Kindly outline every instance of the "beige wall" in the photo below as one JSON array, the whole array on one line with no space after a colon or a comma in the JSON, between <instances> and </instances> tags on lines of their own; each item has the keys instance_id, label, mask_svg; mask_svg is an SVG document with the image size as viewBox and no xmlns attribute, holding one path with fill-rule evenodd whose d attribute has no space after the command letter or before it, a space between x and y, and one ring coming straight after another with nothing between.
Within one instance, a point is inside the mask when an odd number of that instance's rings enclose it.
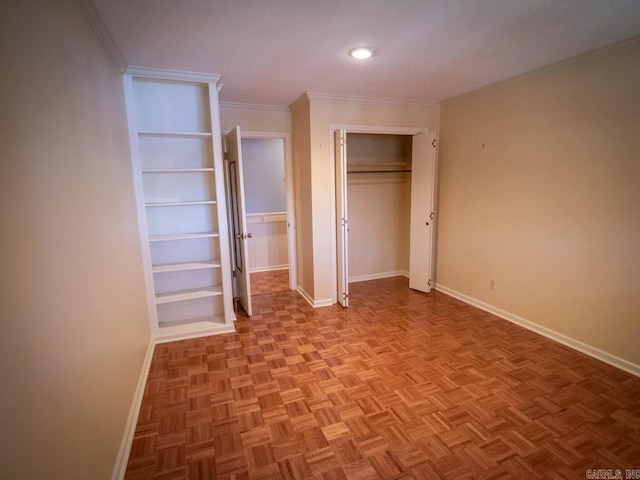
<instances>
[{"instance_id":1,"label":"beige wall","mask_svg":"<svg viewBox=\"0 0 640 480\"><path fill-rule=\"evenodd\" d=\"M0 215L1 219L0 334L0 479L68 479L109 478L113 469L146 350L150 340L121 76L73 0L36 1L0 3L0 44L3 72L1 77L2 107L0 117Z\"/></svg>"},{"instance_id":2,"label":"beige wall","mask_svg":"<svg viewBox=\"0 0 640 480\"><path fill-rule=\"evenodd\" d=\"M296 230L297 276L299 289L310 299L314 299L313 252L313 234L311 218L312 213L311 195L312 189L310 145L310 103L305 99L297 101L291 108L292 124L292 140L295 200Z\"/></svg>"},{"instance_id":3,"label":"beige wall","mask_svg":"<svg viewBox=\"0 0 640 480\"><path fill-rule=\"evenodd\" d=\"M437 283L639 365L640 300L640 43L636 43L444 103L441 120L439 224ZM489 279L495 279L495 292L489 289Z\"/></svg>"},{"instance_id":4,"label":"beige wall","mask_svg":"<svg viewBox=\"0 0 640 480\"><path fill-rule=\"evenodd\" d=\"M222 102L220 106L221 127L223 132L227 132L231 130L236 126L240 126L242 131L261 132L291 133L291 115L288 109L284 107L275 107L248 105Z\"/></svg>"},{"instance_id":5,"label":"beige wall","mask_svg":"<svg viewBox=\"0 0 640 480\"><path fill-rule=\"evenodd\" d=\"M374 174L349 174L347 183L348 189L349 249L348 261L350 281L365 280L400 274L409 275L409 248L411 196L411 182L409 174L376 173Z\"/></svg>"},{"instance_id":6,"label":"beige wall","mask_svg":"<svg viewBox=\"0 0 640 480\"><path fill-rule=\"evenodd\" d=\"M334 193L333 154L331 150L331 125L354 125L425 128L437 132L439 128L439 105L407 104L363 101L355 99L332 98L311 95L311 135L310 144L311 150L312 208L311 217L307 217L302 220L311 223L313 230L313 252L314 300L322 303L335 301L335 261L333 249L332 211L334 207Z\"/></svg>"}]
</instances>

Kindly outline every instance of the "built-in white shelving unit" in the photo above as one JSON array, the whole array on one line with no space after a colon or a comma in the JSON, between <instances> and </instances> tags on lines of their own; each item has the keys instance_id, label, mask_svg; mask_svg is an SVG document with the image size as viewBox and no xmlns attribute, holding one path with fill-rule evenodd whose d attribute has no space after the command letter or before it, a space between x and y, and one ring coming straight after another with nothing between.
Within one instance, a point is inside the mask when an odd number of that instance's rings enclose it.
<instances>
[{"instance_id":1,"label":"built-in white shelving unit","mask_svg":"<svg viewBox=\"0 0 640 480\"><path fill-rule=\"evenodd\" d=\"M218 98L218 76L135 68L131 68L124 77L142 242L145 262L153 335L157 341L170 340L233 331L234 315L231 286L231 271L226 218L226 208Z\"/></svg>"}]
</instances>

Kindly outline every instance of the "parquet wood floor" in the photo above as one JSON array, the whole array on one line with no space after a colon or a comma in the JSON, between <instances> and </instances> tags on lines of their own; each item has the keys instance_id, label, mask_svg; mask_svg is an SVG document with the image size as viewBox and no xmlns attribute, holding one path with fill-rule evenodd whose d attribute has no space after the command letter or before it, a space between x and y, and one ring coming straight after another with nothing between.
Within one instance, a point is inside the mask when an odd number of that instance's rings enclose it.
<instances>
[{"instance_id":1,"label":"parquet wood floor","mask_svg":"<svg viewBox=\"0 0 640 480\"><path fill-rule=\"evenodd\" d=\"M253 318L238 318L236 333L156 345L125 478L184 479L433 479L584 478L587 468L634 468L640 467L640 379L435 291L427 295L409 290L406 279L392 278L351 285L352 305L347 311L335 306L313 310L295 291L255 297Z\"/></svg>"},{"instance_id":2,"label":"parquet wood floor","mask_svg":"<svg viewBox=\"0 0 640 480\"><path fill-rule=\"evenodd\" d=\"M283 269L281 270L276 270L252 273L250 275L251 288L253 296L289 291L289 269Z\"/></svg>"}]
</instances>

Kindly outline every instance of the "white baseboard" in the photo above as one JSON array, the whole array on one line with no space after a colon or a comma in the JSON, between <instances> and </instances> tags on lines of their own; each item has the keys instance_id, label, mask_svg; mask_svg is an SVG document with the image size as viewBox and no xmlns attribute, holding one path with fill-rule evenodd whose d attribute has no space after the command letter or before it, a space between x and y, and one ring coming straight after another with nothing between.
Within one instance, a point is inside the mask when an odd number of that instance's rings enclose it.
<instances>
[{"instance_id":1,"label":"white baseboard","mask_svg":"<svg viewBox=\"0 0 640 480\"><path fill-rule=\"evenodd\" d=\"M313 300L310 295L308 295L299 285L296 291L311 305L311 306L315 308L333 305L335 302L331 299L317 300Z\"/></svg>"},{"instance_id":2,"label":"white baseboard","mask_svg":"<svg viewBox=\"0 0 640 480\"><path fill-rule=\"evenodd\" d=\"M112 480L120 480L124 479L138 418L141 405L155 346L155 342L151 339L148 346L143 362L134 394L133 401L130 409L121 444L116 460L115 466L112 475Z\"/></svg>"},{"instance_id":3,"label":"white baseboard","mask_svg":"<svg viewBox=\"0 0 640 480\"><path fill-rule=\"evenodd\" d=\"M336 302L329 298L330 299L314 300L313 304L314 308L324 307L334 305Z\"/></svg>"},{"instance_id":4,"label":"white baseboard","mask_svg":"<svg viewBox=\"0 0 640 480\"><path fill-rule=\"evenodd\" d=\"M636 376L640 377L640 366L575 339L548 328L540 325L461 293L440 284L436 284L435 289L473 306L493 314L497 316L555 341Z\"/></svg>"},{"instance_id":5,"label":"white baseboard","mask_svg":"<svg viewBox=\"0 0 640 480\"><path fill-rule=\"evenodd\" d=\"M257 273L261 272L270 271L285 270L289 268L289 264L281 264L283 265L268 266L264 267L260 267L250 268L250 273Z\"/></svg>"},{"instance_id":6,"label":"white baseboard","mask_svg":"<svg viewBox=\"0 0 640 480\"><path fill-rule=\"evenodd\" d=\"M399 270L397 271L391 271L371 274L354 276L349 277L349 283L355 283L365 281L387 278L399 276L409 277L409 272L404 270Z\"/></svg>"}]
</instances>

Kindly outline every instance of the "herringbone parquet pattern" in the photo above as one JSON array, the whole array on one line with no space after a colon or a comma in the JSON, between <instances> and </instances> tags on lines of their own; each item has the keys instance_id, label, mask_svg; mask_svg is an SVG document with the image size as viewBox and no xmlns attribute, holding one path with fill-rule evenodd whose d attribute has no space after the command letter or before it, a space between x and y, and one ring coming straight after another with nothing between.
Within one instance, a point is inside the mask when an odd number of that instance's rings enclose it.
<instances>
[{"instance_id":1,"label":"herringbone parquet pattern","mask_svg":"<svg viewBox=\"0 0 640 480\"><path fill-rule=\"evenodd\" d=\"M351 285L352 305L347 311L335 306L314 310L293 291L254 298L254 317L239 319L233 334L156 345L125 478L194 479L220 478L285 479L551 479L584 478L587 468L631 468L640 466L640 379L527 331L438 292L423 294L409 290L406 279L394 278Z\"/></svg>"}]
</instances>

